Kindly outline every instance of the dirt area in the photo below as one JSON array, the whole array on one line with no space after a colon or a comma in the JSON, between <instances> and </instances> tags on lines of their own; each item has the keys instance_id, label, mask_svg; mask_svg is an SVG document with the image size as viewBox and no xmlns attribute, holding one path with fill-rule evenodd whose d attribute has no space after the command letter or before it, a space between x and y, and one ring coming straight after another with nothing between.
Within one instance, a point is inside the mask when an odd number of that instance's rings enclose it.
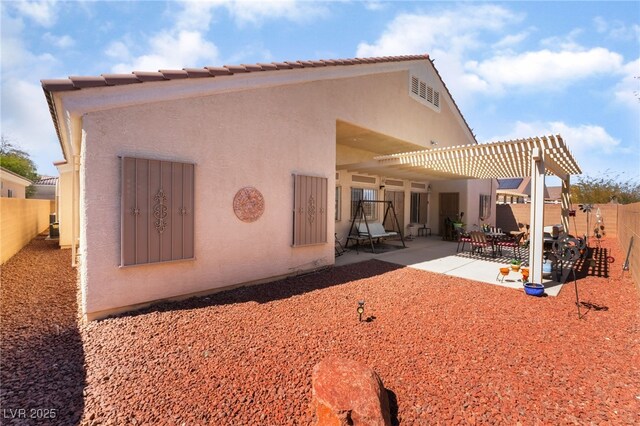
<instances>
[{"instance_id":1,"label":"dirt area","mask_svg":"<svg viewBox=\"0 0 640 426\"><path fill-rule=\"evenodd\" d=\"M68 252L46 250L38 239L2 267L2 407L56 407L68 416L64 424L73 424L80 412L82 424L153 424L280 425L311 424L314 414L310 411L312 366L329 355L338 355L361 361L379 373L392 398L395 423L410 425L431 424L566 424L640 424L640 296L629 276L620 274L624 255L611 241L604 241L600 256L611 255L617 260L612 264L597 263L579 283L583 319L578 318L573 284L566 285L557 298L528 296L520 291L397 266L374 260L310 275L176 303L159 305L135 314L94 322L81 327L82 348L74 324L73 306L75 296ZM359 323L356 308L359 299L365 299L364 321ZM52 324L65 325L65 333L53 333ZM30 387L22 376L37 384Z\"/></svg>"}]
</instances>

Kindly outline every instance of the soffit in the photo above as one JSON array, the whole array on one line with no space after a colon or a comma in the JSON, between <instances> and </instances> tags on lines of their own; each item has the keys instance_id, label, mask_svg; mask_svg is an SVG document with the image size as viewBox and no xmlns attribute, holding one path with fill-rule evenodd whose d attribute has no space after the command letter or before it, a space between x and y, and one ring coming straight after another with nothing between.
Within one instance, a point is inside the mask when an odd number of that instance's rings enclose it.
<instances>
[{"instance_id":1,"label":"soffit","mask_svg":"<svg viewBox=\"0 0 640 426\"><path fill-rule=\"evenodd\" d=\"M416 151L425 147L415 144L377 132L342 121L337 121L336 126L336 144L371 152L378 155L387 155L401 152Z\"/></svg>"}]
</instances>

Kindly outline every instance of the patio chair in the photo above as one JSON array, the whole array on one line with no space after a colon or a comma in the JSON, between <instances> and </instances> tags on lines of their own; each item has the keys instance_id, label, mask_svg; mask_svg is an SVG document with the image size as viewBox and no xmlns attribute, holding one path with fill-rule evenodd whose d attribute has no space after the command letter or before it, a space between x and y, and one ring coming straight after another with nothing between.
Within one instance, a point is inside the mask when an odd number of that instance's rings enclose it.
<instances>
[{"instance_id":1,"label":"patio chair","mask_svg":"<svg viewBox=\"0 0 640 426\"><path fill-rule=\"evenodd\" d=\"M496 241L496 246L499 254L502 256L502 248L506 247L507 248L511 248L514 254L517 259L521 259L520 247L525 234L523 231L512 238L503 239Z\"/></svg>"},{"instance_id":2,"label":"patio chair","mask_svg":"<svg viewBox=\"0 0 640 426\"><path fill-rule=\"evenodd\" d=\"M469 233L459 232L458 237L458 245L456 251L457 252L464 251L464 247L466 243L471 243L472 241ZM462 243L462 248L461 246Z\"/></svg>"},{"instance_id":3,"label":"patio chair","mask_svg":"<svg viewBox=\"0 0 640 426\"><path fill-rule=\"evenodd\" d=\"M495 250L493 242L487 240L486 236L483 232L479 231L472 231L470 234L471 239L471 243L472 253L476 252L480 253L481 252L485 253L487 248L490 247L492 251L492 256L495 257Z\"/></svg>"}]
</instances>

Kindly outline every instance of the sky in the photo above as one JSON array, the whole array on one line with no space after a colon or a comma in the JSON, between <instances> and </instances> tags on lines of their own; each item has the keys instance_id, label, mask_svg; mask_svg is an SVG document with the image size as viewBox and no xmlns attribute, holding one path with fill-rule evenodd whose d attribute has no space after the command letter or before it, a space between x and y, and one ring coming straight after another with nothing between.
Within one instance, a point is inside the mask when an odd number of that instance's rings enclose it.
<instances>
[{"instance_id":1,"label":"sky","mask_svg":"<svg viewBox=\"0 0 640 426\"><path fill-rule=\"evenodd\" d=\"M40 81L44 79L157 70L263 62L364 57L428 53L480 143L548 135L561 135L569 146L586 176L640 181L640 1L541 2L325 1L155 1L0 1L1 24L1 134L30 154L42 175L58 175L52 163L63 158Z\"/></svg>"}]
</instances>

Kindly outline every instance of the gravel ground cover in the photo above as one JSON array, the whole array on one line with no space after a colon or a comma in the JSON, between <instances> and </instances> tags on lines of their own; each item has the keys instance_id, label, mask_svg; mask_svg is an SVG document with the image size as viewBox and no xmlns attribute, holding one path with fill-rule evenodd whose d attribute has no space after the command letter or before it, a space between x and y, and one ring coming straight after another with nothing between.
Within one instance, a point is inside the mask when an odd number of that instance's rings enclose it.
<instances>
[{"instance_id":1,"label":"gravel ground cover","mask_svg":"<svg viewBox=\"0 0 640 426\"><path fill-rule=\"evenodd\" d=\"M604 240L597 257L615 256L617 262L609 265L601 261L579 280L583 319L577 317L573 284L566 285L557 298L535 298L515 290L397 266L375 260L265 285L239 289L176 303L161 304L134 314L81 325L83 371L77 379L85 394L80 403L76 389L72 393L70 413L82 409L82 424L141 424L290 425L312 423L311 400L311 373L314 365L328 355L349 357L369 365L380 375L391 395L394 422L408 425L445 424L640 424L640 300L638 288L620 272L624 256L613 241ZM40 401L46 388L27 388L25 398ZM359 299L365 299L365 321L359 323L356 308ZM14 304L17 319L33 307ZM76 350L77 337L69 336L69 342L58 342ZM58 295L45 293L49 300L34 303L51 304ZM51 258L57 269L69 261ZM5 393L5 365L3 353L3 404ZM34 325L34 333L49 330ZM3 347L6 330L3 313ZM5 308L3 266L3 312ZM13 392L26 390L15 385ZM40 319L50 324L49 315ZM11 271L24 279L19 270ZM68 387L78 389L75 381Z\"/></svg>"},{"instance_id":2,"label":"gravel ground cover","mask_svg":"<svg viewBox=\"0 0 640 426\"><path fill-rule=\"evenodd\" d=\"M83 412L83 389L85 385L84 357L81 339L77 324L76 283L76 271L71 266L70 250L59 250L55 243L46 241L44 235L40 235L0 267L0 410L0 424L57 424L72 425L79 421Z\"/></svg>"}]
</instances>

